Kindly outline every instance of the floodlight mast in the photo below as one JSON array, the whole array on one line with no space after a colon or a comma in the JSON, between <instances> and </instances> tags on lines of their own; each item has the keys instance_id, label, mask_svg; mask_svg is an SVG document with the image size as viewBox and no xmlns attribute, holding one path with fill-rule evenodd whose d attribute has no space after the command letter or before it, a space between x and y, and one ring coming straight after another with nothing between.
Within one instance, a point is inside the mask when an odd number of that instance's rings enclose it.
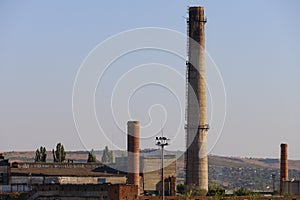
<instances>
[{"instance_id":1,"label":"floodlight mast","mask_svg":"<svg viewBox=\"0 0 300 200\"><path fill-rule=\"evenodd\" d=\"M164 147L169 145L169 143L170 139L163 136L159 137L156 137L155 145L160 146L161 148L161 158L162 162L161 164L162 172L161 170L162 178L161 176L162 180L162 189L161 193L162 193L161 195L163 200L165 200L165 194L164 177Z\"/></svg>"}]
</instances>

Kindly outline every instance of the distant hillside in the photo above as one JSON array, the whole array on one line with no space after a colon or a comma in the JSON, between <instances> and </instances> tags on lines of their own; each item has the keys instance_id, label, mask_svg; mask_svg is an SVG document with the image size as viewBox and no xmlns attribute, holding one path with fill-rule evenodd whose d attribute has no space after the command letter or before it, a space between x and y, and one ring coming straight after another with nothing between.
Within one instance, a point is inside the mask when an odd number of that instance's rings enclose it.
<instances>
[{"instance_id":1,"label":"distant hillside","mask_svg":"<svg viewBox=\"0 0 300 200\"><path fill-rule=\"evenodd\" d=\"M279 186L280 169L279 159L248 158L224 157L216 156L209 156L209 180L218 184L226 188L236 188L243 187L254 190L271 190L273 181L271 175L275 173L275 185L278 190ZM289 160L289 178L300 178L300 160Z\"/></svg>"},{"instance_id":2,"label":"distant hillside","mask_svg":"<svg viewBox=\"0 0 300 200\"><path fill-rule=\"evenodd\" d=\"M223 157L214 155L210 155L209 157L210 161L209 159L211 165L222 166L226 166L245 167L257 167L266 168L279 169L280 165L279 164L279 159L263 158L248 158L228 157ZM289 169L300 170L300 160L289 160Z\"/></svg>"},{"instance_id":3,"label":"distant hillside","mask_svg":"<svg viewBox=\"0 0 300 200\"><path fill-rule=\"evenodd\" d=\"M10 162L34 162L35 152L36 151L13 151L9 152L3 152L4 156L10 160ZM73 160L75 162L86 162L88 157L88 151L67 151L66 158L67 159ZM53 156L51 151L47 151L47 162L53 162ZM97 160L101 160L102 154L104 152L100 151L95 151L95 152L97 159Z\"/></svg>"},{"instance_id":4,"label":"distant hillside","mask_svg":"<svg viewBox=\"0 0 300 200\"><path fill-rule=\"evenodd\" d=\"M276 174L276 188L279 188L279 159L261 158L250 158L230 157L226 157L213 155L209 155L209 178L210 182L213 182L226 188L235 188L244 187L250 189L266 190L271 188L272 184L271 174ZM35 151L14 151L12 152L5 152L4 156L10 160L10 162L34 162ZM165 153L174 155L178 158L177 163L177 180L182 183L185 177L183 151L168 151ZM68 151L66 158L74 161L75 162L87 162L88 151ZM289 178L300 178L300 160L289 160ZM147 149L142 151L143 154L148 155L160 155L160 151L153 149ZM126 151L116 150L118 151L113 151L114 157L128 156ZM47 162L53 162L52 153L47 151ZM103 151L95 151L98 162L101 159Z\"/></svg>"}]
</instances>

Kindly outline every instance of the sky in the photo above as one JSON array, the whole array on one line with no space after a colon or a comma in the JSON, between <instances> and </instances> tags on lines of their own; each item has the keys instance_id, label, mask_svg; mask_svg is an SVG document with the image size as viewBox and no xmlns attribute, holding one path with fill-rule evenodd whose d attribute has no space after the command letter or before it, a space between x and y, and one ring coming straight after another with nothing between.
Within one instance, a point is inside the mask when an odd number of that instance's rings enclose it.
<instances>
[{"instance_id":1,"label":"sky","mask_svg":"<svg viewBox=\"0 0 300 200\"><path fill-rule=\"evenodd\" d=\"M217 132L212 131L208 137L210 154L249 157L278 158L280 143L285 142L289 144L289 158L300 159L299 147L300 113L300 95L299 91L300 81L300 53L299 0L262 0L242 1L237 0L219 1L215 0L195 1L180 0L176 1L64 1L7 1L0 1L0 111L0 151L25 150L34 150L42 145L50 150L60 141L67 150L103 149L106 144L112 149L126 149L126 124L128 120L137 120L141 121L142 148L156 148L154 144L154 136L160 134L160 127L163 127L163 134L171 138L170 150L185 149L184 123L180 121L184 116L185 60L163 51L144 49L121 56L113 62L98 83L95 93L95 113L103 130L79 131L73 118L74 100L72 94L78 73L95 48L115 35L137 28L158 27L178 33L186 34L187 7L193 5L203 5L208 19L205 32L206 36L207 64L212 63L219 70L226 95L226 112L224 124ZM140 80L155 82L131 91L125 86ZM213 105L209 105L208 110L212 125L220 119L211 115ZM174 84L177 90L171 90L169 86L163 87L157 83L164 80L169 84ZM95 119L84 118L87 127ZM119 47L107 48L108 53L122 47L122 42ZM209 95L208 102L212 102ZM100 56L98 61L101 66Z\"/></svg>"}]
</instances>

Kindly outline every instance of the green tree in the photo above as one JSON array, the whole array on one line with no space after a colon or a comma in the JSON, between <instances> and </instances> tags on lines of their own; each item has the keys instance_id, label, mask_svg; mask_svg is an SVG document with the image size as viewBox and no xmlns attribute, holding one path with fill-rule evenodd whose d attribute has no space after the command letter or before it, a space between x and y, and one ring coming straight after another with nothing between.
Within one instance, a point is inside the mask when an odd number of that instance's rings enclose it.
<instances>
[{"instance_id":1,"label":"green tree","mask_svg":"<svg viewBox=\"0 0 300 200\"><path fill-rule=\"evenodd\" d=\"M96 156L94 152L94 149L93 149L89 152L88 157L87 163L88 162L96 162Z\"/></svg>"},{"instance_id":2,"label":"green tree","mask_svg":"<svg viewBox=\"0 0 300 200\"><path fill-rule=\"evenodd\" d=\"M38 148L36 151L35 160L34 158L35 162L46 162L47 155L46 152L46 148L41 146L39 150Z\"/></svg>"},{"instance_id":3,"label":"green tree","mask_svg":"<svg viewBox=\"0 0 300 200\"><path fill-rule=\"evenodd\" d=\"M53 156L53 161L56 162L64 162L66 157L66 153L64 149L64 146L60 143L58 143L56 147L56 148L55 152L53 148L52 152Z\"/></svg>"},{"instance_id":4,"label":"green tree","mask_svg":"<svg viewBox=\"0 0 300 200\"><path fill-rule=\"evenodd\" d=\"M41 146L40 149L41 162L46 162L47 154L46 148Z\"/></svg>"},{"instance_id":5,"label":"green tree","mask_svg":"<svg viewBox=\"0 0 300 200\"><path fill-rule=\"evenodd\" d=\"M113 162L113 152L108 149L108 146L105 146L105 150L104 148L102 157L101 162L105 163L109 163Z\"/></svg>"},{"instance_id":6,"label":"green tree","mask_svg":"<svg viewBox=\"0 0 300 200\"><path fill-rule=\"evenodd\" d=\"M39 149L37 149L35 155L34 161L36 162L40 162L41 161Z\"/></svg>"}]
</instances>

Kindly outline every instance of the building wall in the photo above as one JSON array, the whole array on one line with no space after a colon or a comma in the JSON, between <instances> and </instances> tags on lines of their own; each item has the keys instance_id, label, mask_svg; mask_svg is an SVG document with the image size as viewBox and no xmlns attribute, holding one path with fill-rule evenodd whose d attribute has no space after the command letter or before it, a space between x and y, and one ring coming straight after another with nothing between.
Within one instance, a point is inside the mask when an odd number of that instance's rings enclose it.
<instances>
[{"instance_id":1,"label":"building wall","mask_svg":"<svg viewBox=\"0 0 300 200\"><path fill-rule=\"evenodd\" d=\"M134 200L138 199L138 186L136 185L109 185L107 188L110 200Z\"/></svg>"},{"instance_id":2,"label":"building wall","mask_svg":"<svg viewBox=\"0 0 300 200\"><path fill-rule=\"evenodd\" d=\"M119 157L115 158L116 162L110 165L109 166L113 168L119 170L117 171L122 171L127 172L128 161L128 157L127 156L125 157ZM142 165L141 163L144 158L143 156L140 156L140 173L142 173Z\"/></svg>"},{"instance_id":3,"label":"building wall","mask_svg":"<svg viewBox=\"0 0 300 200\"><path fill-rule=\"evenodd\" d=\"M143 160L143 181L144 191L158 191L160 187L161 177L161 158L157 157L145 157ZM164 178L173 177L171 176L176 177L176 157L174 156L166 156L164 160Z\"/></svg>"},{"instance_id":4,"label":"building wall","mask_svg":"<svg viewBox=\"0 0 300 200\"><path fill-rule=\"evenodd\" d=\"M9 184L14 185L20 185L25 184L30 185L43 184L46 179L42 176L11 176L11 183Z\"/></svg>"},{"instance_id":5,"label":"building wall","mask_svg":"<svg viewBox=\"0 0 300 200\"><path fill-rule=\"evenodd\" d=\"M48 185L40 186L36 187L34 191L31 192L28 196L28 200L33 200L40 199L38 200L48 199L46 200L53 199L59 199L64 200L75 199L79 200L84 199L94 200L98 199L105 200L137 200L138 198L137 192L138 190L137 186L129 185L120 185L102 184L97 185Z\"/></svg>"},{"instance_id":6,"label":"building wall","mask_svg":"<svg viewBox=\"0 0 300 200\"><path fill-rule=\"evenodd\" d=\"M58 182L61 184L97 184L99 183L98 179L101 178L106 180L106 183L117 184L125 184L126 182L126 177L71 177L63 176L65 177L60 177L58 178Z\"/></svg>"},{"instance_id":7,"label":"building wall","mask_svg":"<svg viewBox=\"0 0 300 200\"><path fill-rule=\"evenodd\" d=\"M22 192L28 192L32 190L32 187L27 185L0 185L0 193L7 193Z\"/></svg>"},{"instance_id":8,"label":"building wall","mask_svg":"<svg viewBox=\"0 0 300 200\"><path fill-rule=\"evenodd\" d=\"M296 195L300 195L300 180L297 180L293 181L283 181L283 189L282 193L285 194Z\"/></svg>"},{"instance_id":9,"label":"building wall","mask_svg":"<svg viewBox=\"0 0 300 200\"><path fill-rule=\"evenodd\" d=\"M85 199L94 200L98 199L105 200L109 200L109 196L107 190L107 185L45 185L41 186L38 186L29 194L27 199L30 200L37 200L35 199L44 200L54 199L69 200L74 199L81 200Z\"/></svg>"},{"instance_id":10,"label":"building wall","mask_svg":"<svg viewBox=\"0 0 300 200\"><path fill-rule=\"evenodd\" d=\"M105 179L107 183L116 184L125 184L126 182L126 177L81 177L61 176L48 176L50 177L44 176L11 176L11 184L15 185L20 184L36 185L49 184L59 183L62 184L98 184L98 178Z\"/></svg>"},{"instance_id":11,"label":"building wall","mask_svg":"<svg viewBox=\"0 0 300 200\"><path fill-rule=\"evenodd\" d=\"M141 187L141 191L150 191L154 192L159 190L161 182L161 158L158 156L148 156L150 157L141 156L140 159L140 172L142 175L142 179L140 182ZM164 160L164 174L165 178L172 177L176 177L176 156L170 155L165 155ZM116 158L116 162L114 165L118 170L125 169L127 169L127 157L119 157L121 158ZM166 191L167 189L168 188L174 188L173 187L169 186L171 187L166 187Z\"/></svg>"}]
</instances>

